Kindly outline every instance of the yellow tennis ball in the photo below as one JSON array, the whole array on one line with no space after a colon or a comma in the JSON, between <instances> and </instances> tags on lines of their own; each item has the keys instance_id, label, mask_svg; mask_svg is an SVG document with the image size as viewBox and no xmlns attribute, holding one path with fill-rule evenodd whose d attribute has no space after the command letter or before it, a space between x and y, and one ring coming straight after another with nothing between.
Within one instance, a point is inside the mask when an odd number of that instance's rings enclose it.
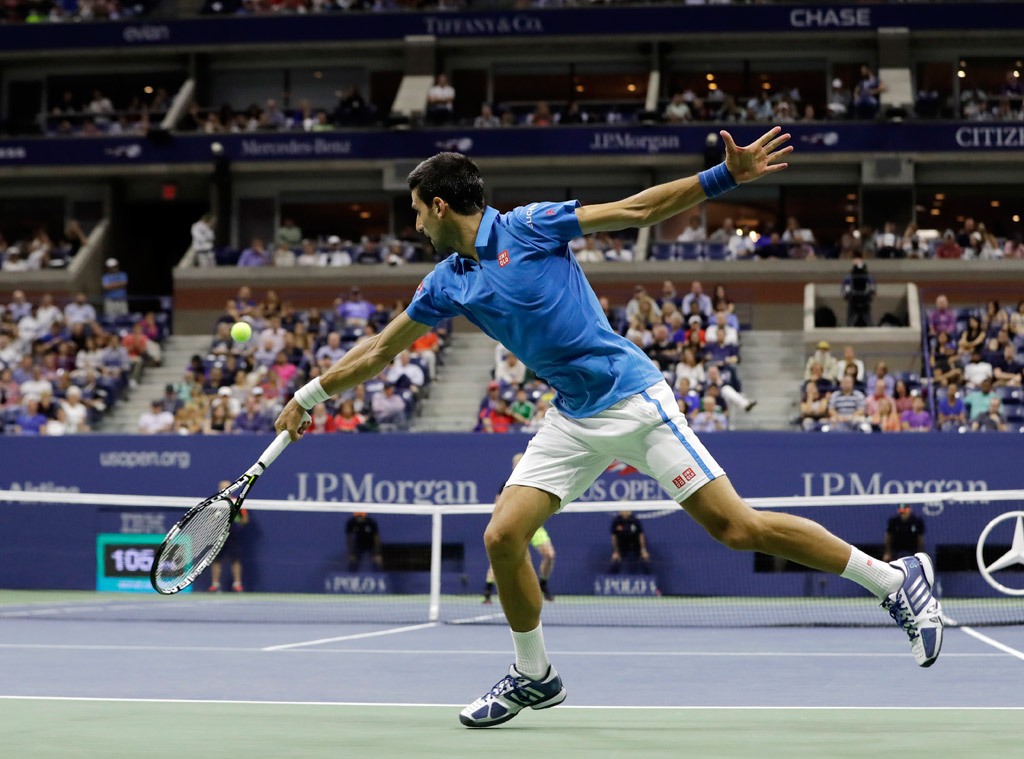
<instances>
[{"instance_id":1,"label":"yellow tennis ball","mask_svg":"<svg viewBox=\"0 0 1024 759\"><path fill-rule=\"evenodd\" d=\"M252 328L247 322L241 321L234 324L230 331L231 337L238 342L244 342L249 340L252 334Z\"/></svg>"}]
</instances>

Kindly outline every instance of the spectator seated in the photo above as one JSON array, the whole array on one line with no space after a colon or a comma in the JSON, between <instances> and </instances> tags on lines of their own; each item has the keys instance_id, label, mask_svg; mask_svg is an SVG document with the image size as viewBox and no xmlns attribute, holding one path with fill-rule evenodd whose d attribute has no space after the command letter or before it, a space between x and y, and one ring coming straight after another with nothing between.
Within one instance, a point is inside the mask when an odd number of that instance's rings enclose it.
<instances>
[{"instance_id":1,"label":"spectator seated","mask_svg":"<svg viewBox=\"0 0 1024 759\"><path fill-rule=\"evenodd\" d=\"M337 298L330 308L297 311L269 290L265 302L256 302L246 286L226 306L224 315L217 321L210 354L192 358L178 392L190 401L176 413L175 430L180 434L222 434L228 432L250 432L267 420L270 425L296 390L314 377L321 375L349 350L377 333L377 324L385 325L405 307L399 302L392 310L363 300L357 287L345 298ZM404 353L387 371L325 403L317 412L324 423L316 425L313 434L405 430L419 411L421 399L428 395L434 369L443 362L443 353L450 322L440 322L418 353ZM258 336L251 342L237 343L230 338L228 326L244 317ZM211 424L213 408L225 404L225 418ZM432 363L422 356L427 349L433 357ZM231 400L220 401L222 394Z\"/></svg>"},{"instance_id":2,"label":"spectator seated","mask_svg":"<svg viewBox=\"0 0 1024 759\"><path fill-rule=\"evenodd\" d=\"M104 414L116 404L140 378L146 366L160 362L160 343L167 333L168 314L136 313L114 319L98 318L95 309L81 293L62 309L47 293L35 304L17 290L10 303L0 304L0 419L5 435L27 430L18 420L26 416L30 421L30 432L41 434L73 434L89 432L101 427ZM39 413L45 418L37 425Z\"/></svg>"}]
</instances>

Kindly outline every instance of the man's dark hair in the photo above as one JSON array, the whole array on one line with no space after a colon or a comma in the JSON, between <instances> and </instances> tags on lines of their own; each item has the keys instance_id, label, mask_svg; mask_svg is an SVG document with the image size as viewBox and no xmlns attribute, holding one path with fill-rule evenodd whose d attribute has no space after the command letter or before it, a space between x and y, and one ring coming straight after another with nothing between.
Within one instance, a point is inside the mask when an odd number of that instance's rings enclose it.
<instances>
[{"instance_id":1,"label":"man's dark hair","mask_svg":"<svg viewBox=\"0 0 1024 759\"><path fill-rule=\"evenodd\" d=\"M486 206L483 189L483 180L478 168L472 160L462 154L453 152L442 152L422 162L409 174L407 179L410 190L414 190L422 201L429 205L434 197L441 197L457 214L468 215L483 211Z\"/></svg>"}]
</instances>

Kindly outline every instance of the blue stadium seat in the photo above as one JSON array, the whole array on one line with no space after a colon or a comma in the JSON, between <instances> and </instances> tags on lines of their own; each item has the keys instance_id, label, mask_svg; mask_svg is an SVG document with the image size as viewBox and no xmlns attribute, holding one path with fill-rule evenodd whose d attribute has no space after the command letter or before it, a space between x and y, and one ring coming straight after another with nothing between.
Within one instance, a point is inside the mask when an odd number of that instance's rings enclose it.
<instances>
[{"instance_id":1,"label":"blue stadium seat","mask_svg":"<svg viewBox=\"0 0 1024 759\"><path fill-rule=\"evenodd\" d=\"M1019 405L1005 406L1006 418L1008 422L1015 423L1024 422L1024 406Z\"/></svg>"},{"instance_id":2,"label":"blue stadium seat","mask_svg":"<svg viewBox=\"0 0 1024 759\"><path fill-rule=\"evenodd\" d=\"M674 245L671 243L654 243L651 248L651 258L655 260L672 260L675 256Z\"/></svg>"},{"instance_id":3,"label":"blue stadium seat","mask_svg":"<svg viewBox=\"0 0 1024 759\"><path fill-rule=\"evenodd\" d=\"M1002 386L994 387L994 392L999 396L1004 405L1018 405L1024 403L1024 391L1018 388Z\"/></svg>"},{"instance_id":4,"label":"blue stadium seat","mask_svg":"<svg viewBox=\"0 0 1024 759\"><path fill-rule=\"evenodd\" d=\"M725 243L713 242L705 243L705 248L704 250L706 258L710 260L725 260L728 255L727 245Z\"/></svg>"},{"instance_id":5,"label":"blue stadium seat","mask_svg":"<svg viewBox=\"0 0 1024 759\"><path fill-rule=\"evenodd\" d=\"M703 245L700 243L676 243L680 253L679 257L683 260L700 260L703 255Z\"/></svg>"},{"instance_id":6,"label":"blue stadium seat","mask_svg":"<svg viewBox=\"0 0 1024 759\"><path fill-rule=\"evenodd\" d=\"M233 248L222 248L215 251L216 266L236 266L241 254L241 251Z\"/></svg>"}]
</instances>

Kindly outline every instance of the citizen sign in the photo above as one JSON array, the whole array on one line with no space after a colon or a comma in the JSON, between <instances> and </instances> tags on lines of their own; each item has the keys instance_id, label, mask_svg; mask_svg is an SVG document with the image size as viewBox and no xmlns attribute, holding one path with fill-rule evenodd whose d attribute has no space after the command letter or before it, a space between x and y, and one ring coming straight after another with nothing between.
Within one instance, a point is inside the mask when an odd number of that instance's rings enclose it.
<instances>
[{"instance_id":1,"label":"citizen sign","mask_svg":"<svg viewBox=\"0 0 1024 759\"><path fill-rule=\"evenodd\" d=\"M963 148L1024 148L1024 126L965 126L957 129L955 136L956 144Z\"/></svg>"},{"instance_id":2,"label":"citizen sign","mask_svg":"<svg viewBox=\"0 0 1024 759\"><path fill-rule=\"evenodd\" d=\"M869 8L844 8L836 9L803 8L790 11L790 22L793 28L868 28L872 26Z\"/></svg>"}]
</instances>

